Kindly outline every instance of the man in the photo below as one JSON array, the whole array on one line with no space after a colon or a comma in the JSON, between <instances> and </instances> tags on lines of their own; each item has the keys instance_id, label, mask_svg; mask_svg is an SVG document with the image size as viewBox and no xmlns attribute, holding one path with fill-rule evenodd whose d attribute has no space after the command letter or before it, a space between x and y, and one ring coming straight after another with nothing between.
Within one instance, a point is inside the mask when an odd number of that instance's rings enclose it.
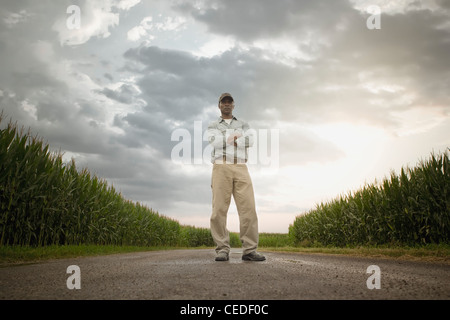
<instances>
[{"instance_id":1,"label":"man","mask_svg":"<svg viewBox=\"0 0 450 320\"><path fill-rule=\"evenodd\" d=\"M256 252L259 237L258 230L258 221L255 206L253 187L246 163L248 154L247 149L253 145L253 137L246 122L236 119L232 113L235 107L233 98L230 93L223 93L219 99L219 107L221 115L218 120L210 124L208 128L208 141L213 146L212 159L213 167L211 184L212 190L212 214L210 222L212 236L216 244L216 261L229 261L230 243L229 233L226 227L227 215L232 195L235 201L239 216L240 226L240 237L243 248L242 260L251 261L264 261L266 257Z\"/></svg>"}]
</instances>

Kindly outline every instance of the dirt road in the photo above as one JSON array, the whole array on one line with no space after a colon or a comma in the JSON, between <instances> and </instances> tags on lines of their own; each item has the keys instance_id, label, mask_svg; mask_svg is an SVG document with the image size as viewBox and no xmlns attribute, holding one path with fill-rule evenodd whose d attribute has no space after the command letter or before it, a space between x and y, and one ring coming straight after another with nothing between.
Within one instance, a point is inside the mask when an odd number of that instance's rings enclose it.
<instances>
[{"instance_id":1,"label":"dirt road","mask_svg":"<svg viewBox=\"0 0 450 320\"><path fill-rule=\"evenodd\" d=\"M268 259L263 262L245 262L241 260L240 250L233 249L229 262L214 262L215 253L210 249L145 252L59 260L36 264L0 268L0 299L58 299L110 299L217 300L247 300L360 299L431 299L448 300L450 296L450 267L446 264L326 255L290 253L264 253ZM67 268L72 265L79 266L79 272L67 273ZM80 289L68 289L68 280L70 276L69 287L80 283ZM368 266L378 266L371 269L367 272Z\"/></svg>"}]
</instances>

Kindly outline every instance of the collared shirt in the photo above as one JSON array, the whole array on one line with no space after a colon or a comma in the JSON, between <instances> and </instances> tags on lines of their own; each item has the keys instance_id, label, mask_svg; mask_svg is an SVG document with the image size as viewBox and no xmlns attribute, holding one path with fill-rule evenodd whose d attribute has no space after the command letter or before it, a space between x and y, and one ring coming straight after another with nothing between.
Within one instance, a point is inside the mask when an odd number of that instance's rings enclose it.
<instances>
[{"instance_id":1,"label":"collared shirt","mask_svg":"<svg viewBox=\"0 0 450 320\"><path fill-rule=\"evenodd\" d=\"M252 146L253 146L254 138L252 131L247 122L238 119L233 116L230 125L220 116L217 121L212 122L208 127L207 134L208 140L213 148L211 154L211 162L214 163L218 159L222 160L225 156L227 160L237 159L243 161L247 161L248 155L247 149ZM237 146L227 144L227 140L230 135L236 134L237 133L241 135L241 136L235 140Z\"/></svg>"}]
</instances>

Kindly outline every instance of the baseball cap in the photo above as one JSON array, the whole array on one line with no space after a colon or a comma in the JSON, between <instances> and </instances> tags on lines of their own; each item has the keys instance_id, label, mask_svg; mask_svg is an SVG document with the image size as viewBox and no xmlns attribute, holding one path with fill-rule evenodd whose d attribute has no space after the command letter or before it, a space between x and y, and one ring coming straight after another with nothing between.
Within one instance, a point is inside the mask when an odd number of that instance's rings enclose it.
<instances>
[{"instance_id":1,"label":"baseball cap","mask_svg":"<svg viewBox=\"0 0 450 320\"><path fill-rule=\"evenodd\" d=\"M219 101L220 103L222 100L223 99L226 97L228 97L232 99L234 102L234 100L230 93L224 93L220 96Z\"/></svg>"}]
</instances>

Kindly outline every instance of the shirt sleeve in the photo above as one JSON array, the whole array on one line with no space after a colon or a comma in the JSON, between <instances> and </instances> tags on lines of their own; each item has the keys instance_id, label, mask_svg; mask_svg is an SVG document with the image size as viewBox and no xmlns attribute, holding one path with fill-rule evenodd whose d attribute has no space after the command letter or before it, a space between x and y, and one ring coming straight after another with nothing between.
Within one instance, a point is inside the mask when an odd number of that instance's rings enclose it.
<instances>
[{"instance_id":1,"label":"shirt sleeve","mask_svg":"<svg viewBox=\"0 0 450 320\"><path fill-rule=\"evenodd\" d=\"M226 144L226 137L222 134L221 130L218 129L216 123L212 122L208 127L207 134L208 141L215 149L218 148L223 148Z\"/></svg>"},{"instance_id":2,"label":"shirt sleeve","mask_svg":"<svg viewBox=\"0 0 450 320\"><path fill-rule=\"evenodd\" d=\"M244 122L242 126L242 136L236 139L236 143L239 148L245 148L252 147L254 143L254 130L252 130L247 122Z\"/></svg>"}]
</instances>

